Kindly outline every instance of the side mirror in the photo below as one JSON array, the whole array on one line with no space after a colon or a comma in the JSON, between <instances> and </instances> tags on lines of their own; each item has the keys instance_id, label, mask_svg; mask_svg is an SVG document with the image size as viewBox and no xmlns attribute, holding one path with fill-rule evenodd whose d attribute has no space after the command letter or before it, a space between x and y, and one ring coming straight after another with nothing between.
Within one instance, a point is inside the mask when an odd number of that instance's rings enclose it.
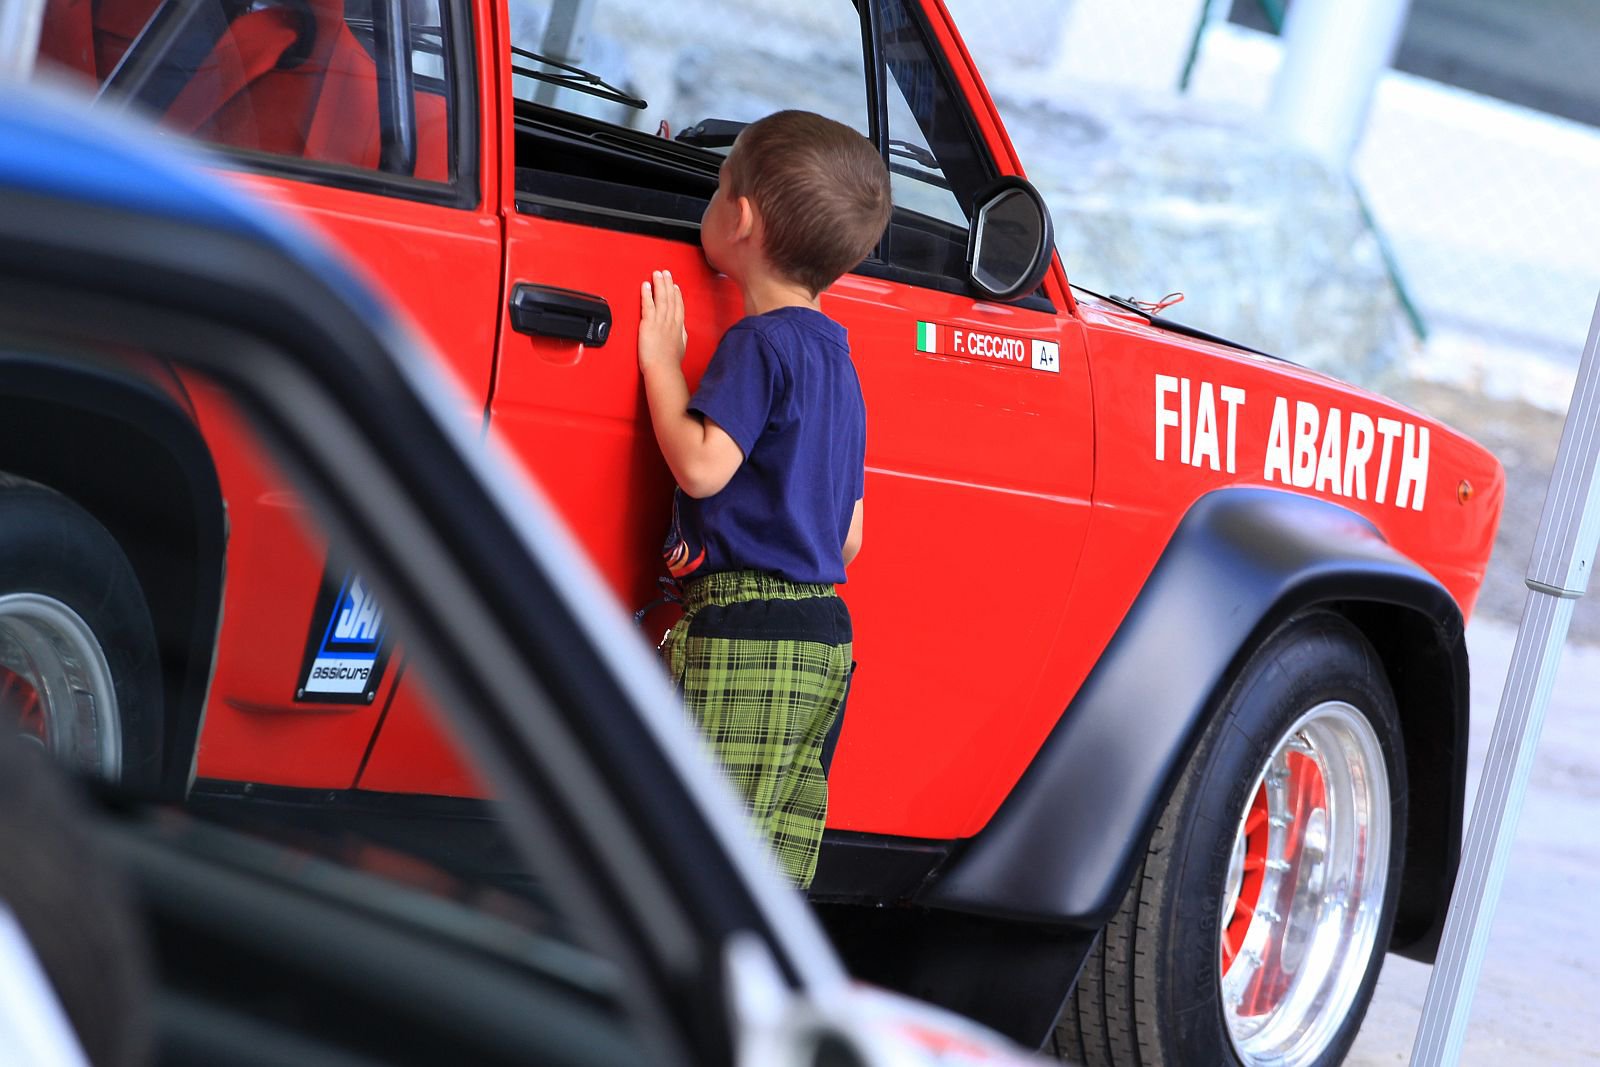
<instances>
[{"instance_id":1,"label":"side mirror","mask_svg":"<svg viewBox=\"0 0 1600 1067\"><path fill-rule=\"evenodd\" d=\"M991 299L1010 300L1031 291L1040 284L1049 266L1054 250L1053 225L1043 198L1031 184L1021 177L1005 176L988 187L977 199L967 256L968 279L981 294Z\"/></svg>"}]
</instances>

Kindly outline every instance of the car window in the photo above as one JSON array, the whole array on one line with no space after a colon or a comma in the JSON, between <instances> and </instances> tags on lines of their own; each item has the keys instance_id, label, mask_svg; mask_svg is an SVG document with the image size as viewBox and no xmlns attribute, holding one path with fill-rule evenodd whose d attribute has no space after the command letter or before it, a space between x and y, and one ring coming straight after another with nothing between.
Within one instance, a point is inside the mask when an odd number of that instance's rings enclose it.
<instances>
[{"instance_id":1,"label":"car window","mask_svg":"<svg viewBox=\"0 0 1600 1067\"><path fill-rule=\"evenodd\" d=\"M891 78L887 84L887 100L891 188L895 207L902 211L913 211L963 229L970 225L970 217L952 190L939 157L928 145L929 138L923 133L898 82Z\"/></svg>"},{"instance_id":2,"label":"car window","mask_svg":"<svg viewBox=\"0 0 1600 1067\"><path fill-rule=\"evenodd\" d=\"M612 228L648 230L689 241L716 183L714 154L725 154L744 124L783 108L811 109L873 136L861 12L847 0L752 4L721 0L685 6L650 4L637 0L511 0L513 92L516 103L516 182L521 209ZM884 68L885 150L896 209L886 241L862 271L898 274L910 281L964 292L971 205L996 172L973 129L946 67L929 45L924 19L906 0L887 0L879 6L879 56Z\"/></svg>"},{"instance_id":3,"label":"car window","mask_svg":"<svg viewBox=\"0 0 1600 1067\"><path fill-rule=\"evenodd\" d=\"M831 117L867 135L870 129L861 17L850 0L754 5L731 0L679 5L630 0L510 0L518 205L543 211L577 205L590 210L585 220L616 228L647 228L651 219L696 225L716 185L716 164L745 124L782 109L804 109ZM680 229L674 235L693 240L694 229Z\"/></svg>"},{"instance_id":4,"label":"car window","mask_svg":"<svg viewBox=\"0 0 1600 1067\"><path fill-rule=\"evenodd\" d=\"M107 98L131 100L172 129L228 149L442 183L454 177L453 127L458 121L450 41L452 8L439 0L266 0L256 3L210 0L186 4L173 0L49 0L40 40L40 68L88 82Z\"/></svg>"},{"instance_id":5,"label":"car window","mask_svg":"<svg viewBox=\"0 0 1600 1067\"><path fill-rule=\"evenodd\" d=\"M964 283L971 208L982 187L995 175L991 164L967 123L964 106L952 88L946 70L929 48L920 17L902 0L887 0L880 8L882 54L887 70L888 155L895 210L884 253L888 263L919 275L931 275Z\"/></svg>"},{"instance_id":6,"label":"car window","mask_svg":"<svg viewBox=\"0 0 1600 1067\"><path fill-rule=\"evenodd\" d=\"M510 0L513 88L516 99L680 141L718 141L717 136L693 132L708 120L747 123L775 111L793 107L823 114L868 134L868 113L860 17L849 0L783 5L752 5L734 0L718 0L690 5L651 3L646 0Z\"/></svg>"},{"instance_id":7,"label":"car window","mask_svg":"<svg viewBox=\"0 0 1600 1067\"><path fill-rule=\"evenodd\" d=\"M336 1036L351 1063L725 1063L732 1050L722 953L738 934L797 984L838 980L819 934L806 926L780 938L772 919L804 915L748 842L734 800L690 732L663 666L437 352L317 241L275 218L277 202L249 207L232 183L168 159L146 130L127 136L44 95L0 108L0 187L0 382L0 631L0 731L106 785L107 805L133 827L123 844L153 910L163 993L171 989L183 1047L161 1062L331 1062L334 1056L294 1055L292 1037ZM192 1039L252 1041L275 1019L285 1039L244 1056L197 1052ZM606 1056L576 1028L581 1017L623 1033Z\"/></svg>"}]
</instances>

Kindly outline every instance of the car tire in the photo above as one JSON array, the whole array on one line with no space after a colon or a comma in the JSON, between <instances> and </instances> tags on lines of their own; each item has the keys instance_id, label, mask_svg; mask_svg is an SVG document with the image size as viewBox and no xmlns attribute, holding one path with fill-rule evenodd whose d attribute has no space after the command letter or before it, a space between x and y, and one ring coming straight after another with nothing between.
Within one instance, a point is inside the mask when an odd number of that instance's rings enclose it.
<instances>
[{"instance_id":1,"label":"car tire","mask_svg":"<svg viewBox=\"0 0 1600 1067\"><path fill-rule=\"evenodd\" d=\"M158 787L162 766L162 678L154 628L144 594L127 557L111 534L82 507L49 488L10 475L0 476L0 727L40 746L75 771L146 790Z\"/></svg>"},{"instance_id":2,"label":"car tire","mask_svg":"<svg viewBox=\"0 0 1600 1067\"><path fill-rule=\"evenodd\" d=\"M1120 908L1097 941L1059 1021L1054 1043L1063 1058L1092 1067L1115 1064L1316 1067L1342 1062L1366 1012L1391 932L1399 890L1407 810L1403 747L1395 701L1379 658L1361 633L1336 614L1316 613L1294 619L1275 632L1248 660L1226 694L1168 802Z\"/></svg>"}]
</instances>

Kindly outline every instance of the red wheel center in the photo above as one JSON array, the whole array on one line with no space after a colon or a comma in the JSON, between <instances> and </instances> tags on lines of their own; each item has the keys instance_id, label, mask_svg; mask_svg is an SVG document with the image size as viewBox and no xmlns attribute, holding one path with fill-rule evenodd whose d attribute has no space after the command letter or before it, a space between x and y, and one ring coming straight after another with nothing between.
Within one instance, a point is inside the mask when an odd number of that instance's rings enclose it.
<instances>
[{"instance_id":1,"label":"red wheel center","mask_svg":"<svg viewBox=\"0 0 1600 1067\"><path fill-rule=\"evenodd\" d=\"M1286 824L1281 853L1275 865L1284 878L1274 885L1294 885L1313 812L1326 807L1326 786L1316 760L1298 751L1287 753L1281 811L1274 811L1267 783L1260 784L1241 829L1245 845L1239 894L1230 914L1225 916L1220 948L1222 972L1225 976L1233 966L1262 907L1262 894L1271 857L1271 832L1274 815ZM1238 1013L1247 1016L1271 1013L1287 992L1294 973L1280 959L1282 936L1270 936L1260 950L1255 972L1246 988ZM1283 908L1277 900L1266 902L1269 921L1281 924ZM1281 900L1285 894L1275 891L1273 895Z\"/></svg>"},{"instance_id":2,"label":"red wheel center","mask_svg":"<svg viewBox=\"0 0 1600 1067\"><path fill-rule=\"evenodd\" d=\"M1265 872L1268 847L1268 804L1265 784L1259 786L1245 820L1242 832L1245 838L1245 852L1240 890L1232 912L1225 920L1221 947L1223 973L1227 972L1242 947L1259 899Z\"/></svg>"},{"instance_id":3,"label":"red wheel center","mask_svg":"<svg viewBox=\"0 0 1600 1067\"><path fill-rule=\"evenodd\" d=\"M19 735L48 743L48 718L36 687L23 676L5 667L0 667L0 723L13 722Z\"/></svg>"}]
</instances>

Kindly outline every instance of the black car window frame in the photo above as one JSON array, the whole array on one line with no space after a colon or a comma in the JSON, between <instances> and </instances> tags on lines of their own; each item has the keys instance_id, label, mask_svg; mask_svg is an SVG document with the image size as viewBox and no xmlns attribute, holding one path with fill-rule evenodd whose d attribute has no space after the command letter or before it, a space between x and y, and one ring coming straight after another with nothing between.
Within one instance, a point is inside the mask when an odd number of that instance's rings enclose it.
<instances>
[{"instance_id":1,"label":"black car window frame","mask_svg":"<svg viewBox=\"0 0 1600 1067\"><path fill-rule=\"evenodd\" d=\"M954 85L953 72L942 53L930 46L930 29L919 7L904 0L875 0L871 5L875 54L874 61L879 73L881 102L885 117L879 148L891 173L909 174L909 170L897 160L888 141L894 132L888 114L888 87L895 84L907 104L928 149L932 152L969 224L964 229L956 227L897 203L884 241L884 261L914 277L946 277L965 283L965 253L977 192L993 180L997 172L971 117ZM896 232L919 225L959 249L957 270L928 271L911 265L905 252L897 254ZM932 76L924 79L924 93L909 92L905 80L912 77L911 67L926 64ZM901 53L899 72L893 52ZM899 245L908 244L903 231Z\"/></svg>"},{"instance_id":2,"label":"black car window frame","mask_svg":"<svg viewBox=\"0 0 1600 1067\"><path fill-rule=\"evenodd\" d=\"M968 152L951 157L938 156L942 168L950 167L955 159L965 164L946 171L953 192L969 219L969 228L959 233L961 271L932 272L908 265L895 253L896 235L904 242L912 229L920 228L954 243L957 237L948 224L897 205L877 259L863 264L858 273L919 287L970 296L974 293L966 272L966 246L970 233L970 221L976 213L975 198L1000 174L945 52L934 46L932 30L923 7L912 0L869 0L872 21L873 65L877 73L878 113L883 116L878 145L888 166L895 166L889 152L886 86L894 75L889 65L885 36L889 29L885 10L896 7L903 20L900 24L908 34L907 44L919 47L934 71L934 86L940 98L934 118L949 116L955 128L930 135L922 116L911 110L932 152L945 139L965 144ZM1055 307L1042 288L1004 303L1054 313Z\"/></svg>"}]
</instances>

